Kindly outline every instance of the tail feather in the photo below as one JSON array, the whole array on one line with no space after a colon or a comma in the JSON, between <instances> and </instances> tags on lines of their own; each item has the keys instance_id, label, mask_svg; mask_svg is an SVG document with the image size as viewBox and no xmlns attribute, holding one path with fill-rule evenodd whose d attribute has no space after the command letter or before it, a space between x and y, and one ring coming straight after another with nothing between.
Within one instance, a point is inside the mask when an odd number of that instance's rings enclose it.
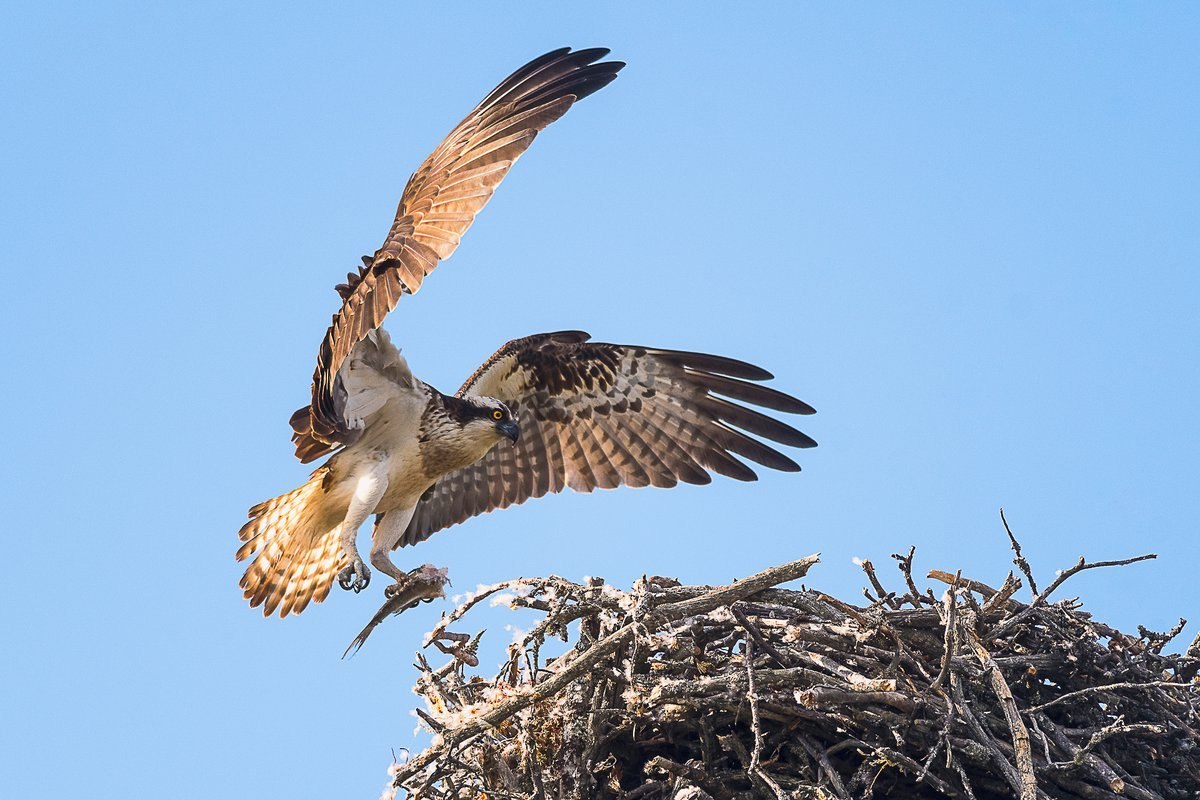
<instances>
[{"instance_id":1,"label":"tail feather","mask_svg":"<svg viewBox=\"0 0 1200 800\"><path fill-rule=\"evenodd\" d=\"M291 560L289 569L282 584L293 586L295 590L282 596L279 610L281 614L285 616L289 613L298 612L297 605L305 590L305 584L304 577L318 551L320 545L301 553Z\"/></svg>"},{"instance_id":2,"label":"tail feather","mask_svg":"<svg viewBox=\"0 0 1200 800\"><path fill-rule=\"evenodd\" d=\"M306 573L305 578L294 613L300 613L311 601L319 603L324 601L332 587L332 581L320 579L330 569L335 574L347 564L342 555L339 540L341 532L338 528L339 535L327 537L322 548L314 553L312 561ZM325 567L329 563L333 563L332 568Z\"/></svg>"},{"instance_id":3,"label":"tail feather","mask_svg":"<svg viewBox=\"0 0 1200 800\"><path fill-rule=\"evenodd\" d=\"M250 520L239 530L239 538L245 543L237 550L236 557L239 561L254 557L239 582L251 607L263 607L264 615L269 616L278 609L280 617L301 612L311 601L320 602L327 597L337 572L346 564L339 543L338 514L322 486L328 470L323 468L313 473L309 481L297 489L250 508Z\"/></svg>"}]
</instances>

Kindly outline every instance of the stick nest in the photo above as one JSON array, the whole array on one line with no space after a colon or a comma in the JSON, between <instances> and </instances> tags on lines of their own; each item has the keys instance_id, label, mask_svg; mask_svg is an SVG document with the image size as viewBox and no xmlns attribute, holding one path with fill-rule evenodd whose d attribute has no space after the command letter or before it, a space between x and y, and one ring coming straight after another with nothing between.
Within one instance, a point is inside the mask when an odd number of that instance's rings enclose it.
<instances>
[{"instance_id":1,"label":"stick nest","mask_svg":"<svg viewBox=\"0 0 1200 800\"><path fill-rule=\"evenodd\" d=\"M769 798L1113 798L1194 798L1200 795L1196 674L1200 664L1200 644L1177 656L1162 651L1185 623L1166 633L1125 634L1093 620L1074 600L1049 601L1050 595L1078 571L1153 558L1075 564L1040 592L1014 538L1019 577L1011 574L999 588L941 571L928 573L940 591L919 590L912 574L912 552L898 556L900 591L887 591L869 562L862 564L870 583L865 603L849 604L814 590L773 588L805 575L817 556L782 565L724 587L684 586L669 578L645 578L625 592L596 579L582 585L558 577L513 580L483 590L444 618L426 640L452 658L436 670L420 654L417 690L427 706L417 712L435 735L431 748L393 767L389 795L401 791L414 798L622 798L626 800ZM494 595L543 614L534 628L509 648L509 659L494 678L473 674L479 637L447 632L481 601ZM574 645L554 659L541 652L551 637ZM1028 603L1015 598L1028 585Z\"/></svg>"}]
</instances>

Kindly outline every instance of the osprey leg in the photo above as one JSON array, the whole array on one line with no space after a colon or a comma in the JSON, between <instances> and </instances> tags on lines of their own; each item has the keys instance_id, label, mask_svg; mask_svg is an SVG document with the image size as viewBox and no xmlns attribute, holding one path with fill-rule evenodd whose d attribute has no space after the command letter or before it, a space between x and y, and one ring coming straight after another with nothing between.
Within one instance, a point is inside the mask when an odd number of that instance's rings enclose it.
<instances>
[{"instance_id":1,"label":"osprey leg","mask_svg":"<svg viewBox=\"0 0 1200 800\"><path fill-rule=\"evenodd\" d=\"M341 526L340 545L350 564L338 574L337 579L342 588L360 592L370 584L370 573L359 553L356 542L358 529L375 508L385 493L388 485L386 460L381 457L374 457L355 474L356 486L344 521Z\"/></svg>"},{"instance_id":2,"label":"osprey leg","mask_svg":"<svg viewBox=\"0 0 1200 800\"><path fill-rule=\"evenodd\" d=\"M395 565L390 559L389 555L403 535L415 511L415 506L407 509L389 511L378 518L372 534L372 545L369 558L372 565L395 580L398 584L408 580L409 574Z\"/></svg>"}]
</instances>

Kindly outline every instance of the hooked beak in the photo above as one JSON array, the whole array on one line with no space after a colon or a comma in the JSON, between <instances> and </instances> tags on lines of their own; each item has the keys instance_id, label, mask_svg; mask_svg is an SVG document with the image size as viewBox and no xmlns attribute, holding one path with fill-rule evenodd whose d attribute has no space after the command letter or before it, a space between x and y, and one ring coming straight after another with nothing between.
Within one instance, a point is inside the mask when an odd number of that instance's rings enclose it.
<instances>
[{"instance_id":1,"label":"hooked beak","mask_svg":"<svg viewBox=\"0 0 1200 800\"><path fill-rule=\"evenodd\" d=\"M514 421L510 420L497 425L497 430L508 439L515 444L519 440L520 430L518 424Z\"/></svg>"}]
</instances>

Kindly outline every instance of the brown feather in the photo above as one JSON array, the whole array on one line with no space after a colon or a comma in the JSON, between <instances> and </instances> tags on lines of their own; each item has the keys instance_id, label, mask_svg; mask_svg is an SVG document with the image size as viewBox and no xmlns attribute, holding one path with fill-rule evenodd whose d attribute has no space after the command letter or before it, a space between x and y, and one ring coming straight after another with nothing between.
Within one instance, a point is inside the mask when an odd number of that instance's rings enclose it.
<instances>
[{"instance_id":1,"label":"brown feather","mask_svg":"<svg viewBox=\"0 0 1200 800\"><path fill-rule=\"evenodd\" d=\"M686 373L696 384L714 392L736 400L740 400L777 411L799 414L812 414L816 411L807 404L777 390L745 381L716 374L702 372L688 367Z\"/></svg>"},{"instance_id":2,"label":"brown feather","mask_svg":"<svg viewBox=\"0 0 1200 800\"><path fill-rule=\"evenodd\" d=\"M462 120L416 170L407 182L387 239L359 272L337 287L344 304L332 320L318 355L307 425L292 424L297 457L306 463L342 445L350 433L336 410L337 374L351 350L394 309L402 294L418 292L426 276L455 251L463 235L517 159L526 151L538 133L563 115L577 101L611 82L624 65L620 62L597 62L609 51L602 49L572 51L563 48L534 59L504 80Z\"/></svg>"},{"instance_id":3,"label":"brown feather","mask_svg":"<svg viewBox=\"0 0 1200 800\"><path fill-rule=\"evenodd\" d=\"M492 396L519 410L520 438L514 446L501 443L476 464L442 477L421 500L399 545L413 544L442 529L476 515L568 488L583 492L622 485L671 487L681 482L699 484L712 482L710 471L743 481L757 480L757 474L739 456L772 469L795 472L800 467L791 459L749 433L788 446L806 447L815 444L806 434L734 400L788 413L812 413L811 407L792 396L748 381L765 380L771 374L750 363L708 354L592 342L582 331L563 331L514 339L498 350L465 382L458 395Z\"/></svg>"},{"instance_id":4,"label":"brown feather","mask_svg":"<svg viewBox=\"0 0 1200 800\"><path fill-rule=\"evenodd\" d=\"M252 607L262 606L266 616L278 610L281 617L302 611L311 600L323 601L344 559L338 546L337 515L345 510L328 503L323 488L327 470L323 468L313 473L308 482L294 491L255 506L250 511L250 519L238 534L244 543L235 554L239 561L254 557L239 582Z\"/></svg>"}]
</instances>

